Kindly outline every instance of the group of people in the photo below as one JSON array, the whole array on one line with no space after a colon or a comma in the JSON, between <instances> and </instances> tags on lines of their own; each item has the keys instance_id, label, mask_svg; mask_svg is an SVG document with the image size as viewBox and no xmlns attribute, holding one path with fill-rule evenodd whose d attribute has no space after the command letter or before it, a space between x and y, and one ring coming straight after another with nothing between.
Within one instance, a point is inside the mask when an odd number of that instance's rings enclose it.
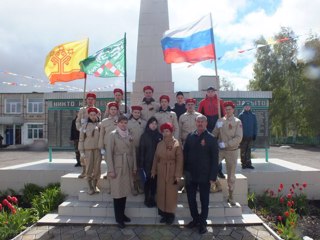
<instances>
[{"instance_id":1,"label":"group of people","mask_svg":"<svg viewBox=\"0 0 320 240\"><path fill-rule=\"evenodd\" d=\"M235 204L233 197L238 149L241 145L241 156L242 168L253 168L250 158L250 148L252 141L256 139L257 124L255 115L251 111L249 102L245 103L244 111L239 115L240 120L234 116L235 104L231 101L225 102L217 97L216 90L212 86L207 89L206 97L200 102L198 111L195 110L196 100L191 98L185 100L182 91L176 94L177 102L171 110L169 96L162 95L157 103L153 97L154 89L150 86L143 87L144 97L140 105L131 106L129 110L122 101L123 93L122 89L114 89L115 101L107 103L105 114L101 112L95 105L96 96L93 92L86 95L86 106L81 108L73 122L71 136L75 143L77 162L76 166L81 165L83 169L78 178L86 178L89 186L88 194L92 195L100 192L98 184L101 174L101 163L103 156L107 164L107 173L105 177L110 184L110 193L114 202L115 220L120 228L125 228L125 222L131 222L130 218L125 215L126 197L130 195L144 192L145 196L144 204L148 207L157 207L161 223L172 224L175 218L178 195L178 189L183 176L191 216L193 220L186 226L190 228L198 227L201 234L206 232L206 221L208 216L209 196L210 190L222 191L218 178L225 178L222 169L221 161L225 158L226 164L229 195L228 200L231 205ZM202 212L198 212L196 194L199 189ZM79 141L74 136L75 130L79 130Z\"/></svg>"}]
</instances>

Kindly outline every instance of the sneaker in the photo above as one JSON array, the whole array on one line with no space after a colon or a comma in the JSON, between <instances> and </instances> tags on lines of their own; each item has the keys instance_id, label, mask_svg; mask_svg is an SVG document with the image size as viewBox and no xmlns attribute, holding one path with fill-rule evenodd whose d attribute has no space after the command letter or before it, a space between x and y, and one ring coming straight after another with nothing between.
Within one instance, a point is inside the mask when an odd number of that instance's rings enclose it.
<instances>
[{"instance_id":1,"label":"sneaker","mask_svg":"<svg viewBox=\"0 0 320 240\"><path fill-rule=\"evenodd\" d=\"M218 172L218 177L224 179L226 178L224 174L222 172Z\"/></svg>"},{"instance_id":2,"label":"sneaker","mask_svg":"<svg viewBox=\"0 0 320 240\"><path fill-rule=\"evenodd\" d=\"M199 222L198 222L194 220L193 220L187 224L186 227L190 229L194 228L199 225Z\"/></svg>"},{"instance_id":3,"label":"sneaker","mask_svg":"<svg viewBox=\"0 0 320 240\"><path fill-rule=\"evenodd\" d=\"M205 225L203 224L202 223L199 227L199 234L203 234L207 232L207 229Z\"/></svg>"},{"instance_id":4,"label":"sneaker","mask_svg":"<svg viewBox=\"0 0 320 240\"><path fill-rule=\"evenodd\" d=\"M251 169L255 169L251 164L250 166L246 166L246 168Z\"/></svg>"}]
</instances>

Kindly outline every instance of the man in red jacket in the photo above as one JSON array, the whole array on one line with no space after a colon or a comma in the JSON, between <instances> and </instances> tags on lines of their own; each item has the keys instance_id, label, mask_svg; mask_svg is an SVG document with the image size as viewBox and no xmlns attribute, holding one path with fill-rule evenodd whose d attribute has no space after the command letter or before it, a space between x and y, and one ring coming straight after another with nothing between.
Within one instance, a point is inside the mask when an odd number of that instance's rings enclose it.
<instances>
[{"instance_id":1,"label":"man in red jacket","mask_svg":"<svg viewBox=\"0 0 320 240\"><path fill-rule=\"evenodd\" d=\"M207 129L211 134L213 130L219 117L218 102L218 97L216 93L217 90L213 87L208 87L207 90L206 97L202 100L200 101L198 109L198 112L201 113L207 117L208 124L207 125ZM220 117L223 117L225 114L224 104L223 100L220 99L220 113L221 113ZM219 178L225 178L225 177L222 171L222 165L220 162L219 166L218 175Z\"/></svg>"}]
</instances>

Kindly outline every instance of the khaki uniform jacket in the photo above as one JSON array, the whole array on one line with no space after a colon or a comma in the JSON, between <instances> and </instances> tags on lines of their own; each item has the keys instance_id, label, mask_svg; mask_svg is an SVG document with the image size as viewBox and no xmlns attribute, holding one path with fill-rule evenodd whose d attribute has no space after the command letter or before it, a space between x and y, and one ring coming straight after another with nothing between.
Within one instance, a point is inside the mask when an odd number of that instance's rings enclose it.
<instances>
[{"instance_id":1,"label":"khaki uniform jacket","mask_svg":"<svg viewBox=\"0 0 320 240\"><path fill-rule=\"evenodd\" d=\"M85 150L91 150L98 149L99 135L100 128L100 124L99 122L93 123L94 122L89 122L83 126L80 132L79 143L78 148L80 152L80 153L84 153Z\"/></svg>"},{"instance_id":2,"label":"khaki uniform jacket","mask_svg":"<svg viewBox=\"0 0 320 240\"><path fill-rule=\"evenodd\" d=\"M149 104L145 104L147 103L143 102L140 105L142 108L141 114L141 118L145 120L146 121L148 121L151 117L155 115L155 113L159 111L160 105L160 104L156 102L152 102Z\"/></svg>"},{"instance_id":3,"label":"khaki uniform jacket","mask_svg":"<svg viewBox=\"0 0 320 240\"><path fill-rule=\"evenodd\" d=\"M183 154L181 146L178 140L174 138L162 140L157 146L154 158L151 172L153 175L157 175L157 205L159 209L165 212L174 213L177 207L178 187L174 183L176 177L181 177L183 172Z\"/></svg>"},{"instance_id":4,"label":"khaki uniform jacket","mask_svg":"<svg viewBox=\"0 0 320 240\"><path fill-rule=\"evenodd\" d=\"M127 105L127 113L125 113L125 104L126 103L122 102L121 103L119 106L119 115L131 116L130 115L130 109ZM108 111L109 112L108 106L106 106L106 108L103 118L104 119L109 117Z\"/></svg>"},{"instance_id":5,"label":"khaki uniform jacket","mask_svg":"<svg viewBox=\"0 0 320 240\"><path fill-rule=\"evenodd\" d=\"M110 133L108 140L106 153L107 157L106 161L108 166L108 172L112 171L116 174L116 178L110 178L111 192L111 196L114 198L121 198L126 197L132 194L133 184L133 171L137 171L136 158L135 148L133 145L132 136L130 135L125 138L121 137L117 130L115 130Z\"/></svg>"},{"instance_id":6,"label":"khaki uniform jacket","mask_svg":"<svg viewBox=\"0 0 320 240\"><path fill-rule=\"evenodd\" d=\"M184 143L189 133L191 133L195 131L196 129L196 118L198 115L202 115L198 112L194 111L191 113L187 112L181 115L179 119L179 123L180 139L182 143Z\"/></svg>"},{"instance_id":7,"label":"khaki uniform jacket","mask_svg":"<svg viewBox=\"0 0 320 240\"><path fill-rule=\"evenodd\" d=\"M88 114L87 112L88 106L84 106L86 107L81 107L78 113L78 115L76 119L76 127L79 132L80 130L80 129L83 125L87 123L88 119ZM99 112L98 115L98 116L101 122L101 111L97 108Z\"/></svg>"},{"instance_id":8,"label":"khaki uniform jacket","mask_svg":"<svg viewBox=\"0 0 320 240\"><path fill-rule=\"evenodd\" d=\"M225 144L225 149L223 150L234 150L238 149L238 148L243 136L243 130L241 120L240 120L233 115L233 116L232 116L228 118L225 116L221 119L223 122L223 124L221 128L217 128L217 124L212 133L213 133L214 136L218 138L218 142L224 142Z\"/></svg>"},{"instance_id":9,"label":"khaki uniform jacket","mask_svg":"<svg viewBox=\"0 0 320 240\"><path fill-rule=\"evenodd\" d=\"M158 120L158 124L159 130L161 125L167 122L169 122L173 125L174 129L173 134L175 138L179 140L180 135L179 132L179 125L177 119L176 113L172 111L162 111L155 113L154 117Z\"/></svg>"},{"instance_id":10,"label":"khaki uniform jacket","mask_svg":"<svg viewBox=\"0 0 320 240\"><path fill-rule=\"evenodd\" d=\"M117 121L118 117L117 116L113 118L107 118L103 119L101 123L101 127L99 139L99 143L98 145L100 149L106 149L108 141L109 134L114 130L116 129L117 125Z\"/></svg>"},{"instance_id":11,"label":"khaki uniform jacket","mask_svg":"<svg viewBox=\"0 0 320 240\"><path fill-rule=\"evenodd\" d=\"M132 133L134 146L137 148L138 147L139 147L140 140L141 136L143 133L146 127L146 121L140 118L136 120L137 119L131 118L128 122L128 126L127 126L130 132Z\"/></svg>"}]
</instances>

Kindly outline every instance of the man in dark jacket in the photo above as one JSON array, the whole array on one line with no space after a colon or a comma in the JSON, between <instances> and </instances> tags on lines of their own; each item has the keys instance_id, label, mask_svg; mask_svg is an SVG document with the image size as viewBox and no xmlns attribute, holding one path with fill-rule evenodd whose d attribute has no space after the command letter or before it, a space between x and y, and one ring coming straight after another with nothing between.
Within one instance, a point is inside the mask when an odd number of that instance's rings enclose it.
<instances>
[{"instance_id":1,"label":"man in dark jacket","mask_svg":"<svg viewBox=\"0 0 320 240\"><path fill-rule=\"evenodd\" d=\"M240 145L241 158L242 168L255 169L252 165L251 158L251 149L253 141L255 141L257 134L257 119L255 114L251 111L251 107L252 103L250 101L246 101L243 105L244 109L243 110L239 115L238 118L241 120L243 128L243 137L241 142Z\"/></svg>"},{"instance_id":2,"label":"man in dark jacket","mask_svg":"<svg viewBox=\"0 0 320 240\"><path fill-rule=\"evenodd\" d=\"M218 167L218 144L216 139L212 134L207 131L207 119L203 114L196 117L196 131L188 135L184 147L184 172L186 180L186 187L189 207L191 215L193 219L187 226L190 229L199 225L199 233L203 234L207 231L206 226L206 222L208 215L208 211L210 187L217 179ZM197 188L200 192L201 212L199 215L198 211L196 199Z\"/></svg>"},{"instance_id":3,"label":"man in dark jacket","mask_svg":"<svg viewBox=\"0 0 320 240\"><path fill-rule=\"evenodd\" d=\"M74 145L75 155L76 153L76 158L77 164L76 162L75 167L81 167L80 158L80 153L78 149L79 137L79 132L76 127L76 121L78 112L77 112L75 117L72 121L71 128L70 140L73 141Z\"/></svg>"}]
</instances>

